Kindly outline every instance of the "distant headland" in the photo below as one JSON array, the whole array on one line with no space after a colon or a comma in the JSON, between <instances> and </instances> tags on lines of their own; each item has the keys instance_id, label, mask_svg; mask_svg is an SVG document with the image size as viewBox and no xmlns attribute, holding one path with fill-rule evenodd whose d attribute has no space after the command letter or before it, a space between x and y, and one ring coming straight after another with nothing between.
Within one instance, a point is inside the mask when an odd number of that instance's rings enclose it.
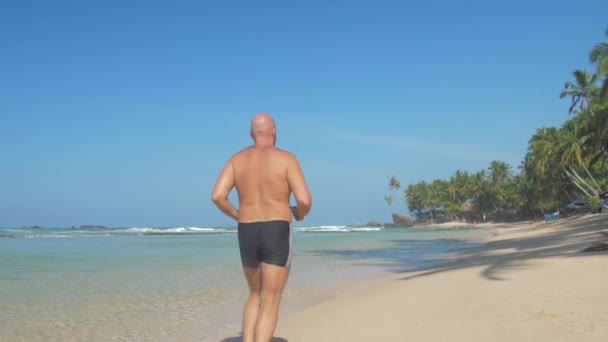
<instances>
[{"instance_id":1,"label":"distant headland","mask_svg":"<svg viewBox=\"0 0 608 342\"><path fill-rule=\"evenodd\" d=\"M32 226L25 226L19 228L21 229L43 229L44 227L36 225Z\"/></svg>"},{"instance_id":2,"label":"distant headland","mask_svg":"<svg viewBox=\"0 0 608 342\"><path fill-rule=\"evenodd\" d=\"M72 229L101 229L108 230L113 229L113 228L101 225L82 225L78 228L77 228L73 226L72 225Z\"/></svg>"}]
</instances>

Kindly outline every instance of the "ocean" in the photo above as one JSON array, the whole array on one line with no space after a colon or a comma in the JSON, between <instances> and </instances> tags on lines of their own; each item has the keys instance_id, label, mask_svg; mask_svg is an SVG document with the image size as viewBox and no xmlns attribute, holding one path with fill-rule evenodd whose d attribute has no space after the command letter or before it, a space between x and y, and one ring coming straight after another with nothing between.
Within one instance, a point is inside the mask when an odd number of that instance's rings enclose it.
<instances>
[{"instance_id":1,"label":"ocean","mask_svg":"<svg viewBox=\"0 0 608 342\"><path fill-rule=\"evenodd\" d=\"M242 307L247 295L247 287L240 264L236 229L227 228L185 227L162 228L133 227L116 229L83 229L61 228L27 229L0 229L0 341L219 341L221 336L239 333ZM392 272L404 272L428 267L446 262L445 254L478 246L469 239L482 233L477 229L408 229L338 226L295 227L295 252L289 279L282 302L282 313L288 314L312 302L338 294L343 287L352 282Z\"/></svg>"}]
</instances>

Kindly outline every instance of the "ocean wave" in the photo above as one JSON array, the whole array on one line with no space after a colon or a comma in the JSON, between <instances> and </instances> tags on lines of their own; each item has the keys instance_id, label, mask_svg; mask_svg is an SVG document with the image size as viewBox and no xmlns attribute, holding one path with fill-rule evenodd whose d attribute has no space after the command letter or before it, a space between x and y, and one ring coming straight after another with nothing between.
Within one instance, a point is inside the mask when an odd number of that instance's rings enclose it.
<instances>
[{"instance_id":1,"label":"ocean wave","mask_svg":"<svg viewBox=\"0 0 608 342\"><path fill-rule=\"evenodd\" d=\"M343 233L354 232L364 232L379 231L383 229L376 227L364 227L342 226L338 226L326 225L324 226L302 227L298 228L294 228L295 231L304 232L339 232Z\"/></svg>"},{"instance_id":2,"label":"ocean wave","mask_svg":"<svg viewBox=\"0 0 608 342\"><path fill-rule=\"evenodd\" d=\"M181 227L165 228L133 227L125 230L125 232L139 234L193 234L228 233L235 232L235 229L219 228L193 227Z\"/></svg>"},{"instance_id":3,"label":"ocean wave","mask_svg":"<svg viewBox=\"0 0 608 342\"><path fill-rule=\"evenodd\" d=\"M237 228L220 228L184 226L178 227L141 227L119 228L104 230L74 229L66 228L50 228L37 230L7 229L0 229L0 238L59 238L82 237L116 236L159 235L194 235L217 234L233 234L237 233ZM377 227L337 225L319 225L321 226L299 227L295 227L293 231L303 233L328 233L371 232L383 230Z\"/></svg>"},{"instance_id":4,"label":"ocean wave","mask_svg":"<svg viewBox=\"0 0 608 342\"><path fill-rule=\"evenodd\" d=\"M382 228L376 227L360 227L358 228L352 228L352 231L363 231L365 232L378 231L382 230Z\"/></svg>"},{"instance_id":5,"label":"ocean wave","mask_svg":"<svg viewBox=\"0 0 608 342\"><path fill-rule=\"evenodd\" d=\"M96 234L91 233L89 234L76 232L70 233L61 232L63 233L42 233L30 234L26 233L8 234L0 234L0 238L18 238L16 239L23 238L68 238L88 236L109 236L114 234L103 233L105 234L100 233Z\"/></svg>"},{"instance_id":6,"label":"ocean wave","mask_svg":"<svg viewBox=\"0 0 608 342\"><path fill-rule=\"evenodd\" d=\"M119 228L108 230L88 230L64 228L51 228L37 231L27 230L5 229L0 229L0 238L58 238L81 237L118 236L141 235L195 235L235 233L236 229L222 228L192 227L174 227L164 228L142 227L132 227L130 228Z\"/></svg>"},{"instance_id":7,"label":"ocean wave","mask_svg":"<svg viewBox=\"0 0 608 342\"><path fill-rule=\"evenodd\" d=\"M208 232L214 232L218 230L215 228L204 228L192 227L187 228L193 231Z\"/></svg>"}]
</instances>

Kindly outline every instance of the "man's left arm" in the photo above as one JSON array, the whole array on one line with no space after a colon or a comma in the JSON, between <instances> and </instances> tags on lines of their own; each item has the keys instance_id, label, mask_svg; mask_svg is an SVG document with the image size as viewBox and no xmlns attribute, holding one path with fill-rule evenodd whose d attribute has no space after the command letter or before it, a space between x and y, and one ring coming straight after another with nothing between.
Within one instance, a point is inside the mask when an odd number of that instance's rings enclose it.
<instances>
[{"instance_id":1,"label":"man's left arm","mask_svg":"<svg viewBox=\"0 0 608 342\"><path fill-rule=\"evenodd\" d=\"M228 161L228 162L220 174L217 181L212 194L212 200L217 207L224 213L229 216L238 221L238 210L232 205L228 199L228 196L235 184L234 181L234 170L232 162L232 159Z\"/></svg>"}]
</instances>

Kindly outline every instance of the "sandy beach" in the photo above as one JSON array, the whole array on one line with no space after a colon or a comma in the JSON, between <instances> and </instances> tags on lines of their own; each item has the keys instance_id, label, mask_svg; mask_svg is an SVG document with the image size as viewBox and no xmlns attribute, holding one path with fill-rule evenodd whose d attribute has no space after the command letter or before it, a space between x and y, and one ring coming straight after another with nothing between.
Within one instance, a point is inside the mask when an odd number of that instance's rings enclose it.
<instances>
[{"instance_id":1,"label":"sandy beach","mask_svg":"<svg viewBox=\"0 0 608 342\"><path fill-rule=\"evenodd\" d=\"M453 262L421 271L393 274L359 282L340 295L283 317L275 335L275 341L305 342L342 341L595 341L605 341L608 333L608 251L581 252L582 250L607 239L608 215L597 214L546 222L528 222L513 224L488 224L478 225L491 231L482 247L465 251L453 256Z\"/></svg>"}]
</instances>

